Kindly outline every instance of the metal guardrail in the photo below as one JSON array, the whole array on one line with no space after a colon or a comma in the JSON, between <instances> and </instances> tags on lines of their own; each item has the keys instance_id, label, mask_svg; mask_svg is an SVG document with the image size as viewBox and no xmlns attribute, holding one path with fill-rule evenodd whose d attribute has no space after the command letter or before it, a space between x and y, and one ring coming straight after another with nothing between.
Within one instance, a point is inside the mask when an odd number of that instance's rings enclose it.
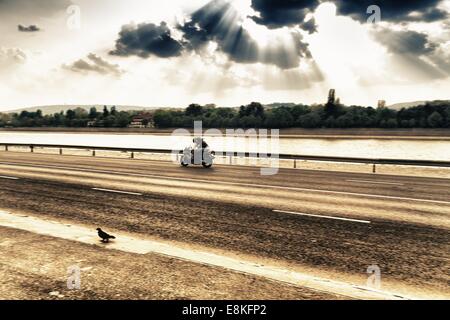
<instances>
[{"instance_id":1,"label":"metal guardrail","mask_svg":"<svg viewBox=\"0 0 450 320\"><path fill-rule=\"evenodd\" d=\"M283 160L293 160L295 169L297 166L297 161L311 161L334 162L348 163L371 164L374 166L374 172L376 171L375 166L384 164L393 165L425 166L434 167L450 167L450 161L414 160L392 159L383 159L344 157L312 156L304 155L280 154L276 154L258 155L254 153L244 152L222 152L216 151L216 154L229 157L252 158L265 159L273 157ZM59 149L59 154L63 154L63 149L75 149L92 151L92 156L96 156L96 151L111 151L131 153L130 157L133 158L135 153L173 154L173 150L161 149L133 148L107 147L95 146L62 145L52 144L32 144L10 143L0 143L0 146L5 146L5 151L9 151L9 147L26 147L30 148L30 152L34 152L34 148L48 148Z\"/></svg>"}]
</instances>

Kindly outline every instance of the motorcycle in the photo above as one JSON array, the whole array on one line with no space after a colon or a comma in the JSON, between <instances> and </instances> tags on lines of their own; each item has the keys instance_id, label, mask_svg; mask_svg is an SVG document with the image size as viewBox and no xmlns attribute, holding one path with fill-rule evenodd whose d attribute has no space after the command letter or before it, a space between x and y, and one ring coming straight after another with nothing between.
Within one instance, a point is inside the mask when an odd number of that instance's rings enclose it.
<instances>
[{"instance_id":1,"label":"motorcycle","mask_svg":"<svg viewBox=\"0 0 450 320\"><path fill-rule=\"evenodd\" d=\"M215 152L210 150L209 147L205 148L199 148L187 147L181 152L182 154L181 158L180 163L184 168L190 165L201 165L205 168L209 168L213 165L213 161L215 158Z\"/></svg>"}]
</instances>

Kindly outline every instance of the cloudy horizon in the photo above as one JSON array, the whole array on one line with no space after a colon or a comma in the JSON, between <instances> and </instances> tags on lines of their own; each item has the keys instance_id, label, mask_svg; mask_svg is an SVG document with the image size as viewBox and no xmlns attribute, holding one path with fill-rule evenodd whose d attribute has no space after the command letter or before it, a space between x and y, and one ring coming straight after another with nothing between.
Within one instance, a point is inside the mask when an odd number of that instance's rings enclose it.
<instances>
[{"instance_id":1,"label":"cloudy horizon","mask_svg":"<svg viewBox=\"0 0 450 320\"><path fill-rule=\"evenodd\" d=\"M450 99L450 0L419 0L404 2L365 0L352 1L336 0L233 0L196 0L192 1L120 0L0 0L0 111L29 106L54 105L82 105L97 104L166 107L184 107L191 103L210 104L233 107L255 101L263 103L285 102L306 103L323 103L330 88L336 89L341 101L348 105L376 106L378 100L386 100L388 105L412 101ZM376 7L381 9L381 20L376 19Z\"/></svg>"}]
</instances>

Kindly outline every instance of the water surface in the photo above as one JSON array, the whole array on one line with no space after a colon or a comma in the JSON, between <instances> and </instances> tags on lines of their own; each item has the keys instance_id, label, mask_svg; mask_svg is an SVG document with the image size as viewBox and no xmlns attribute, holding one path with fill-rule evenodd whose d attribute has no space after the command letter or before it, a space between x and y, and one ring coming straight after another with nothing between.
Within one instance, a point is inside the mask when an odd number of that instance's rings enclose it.
<instances>
[{"instance_id":1,"label":"water surface","mask_svg":"<svg viewBox=\"0 0 450 320\"><path fill-rule=\"evenodd\" d=\"M283 154L369 158L401 159L414 160L427 160L450 161L450 140L425 140L381 139L365 139L293 138L280 138L277 147L272 148L268 140L238 137L206 137L207 141L214 150L223 151L255 152L259 151L278 152ZM40 133L18 132L0 132L0 143L21 143L40 144L73 145L104 147L118 147L178 150L192 143L192 136L170 136L146 134L112 134L72 133Z\"/></svg>"}]
</instances>

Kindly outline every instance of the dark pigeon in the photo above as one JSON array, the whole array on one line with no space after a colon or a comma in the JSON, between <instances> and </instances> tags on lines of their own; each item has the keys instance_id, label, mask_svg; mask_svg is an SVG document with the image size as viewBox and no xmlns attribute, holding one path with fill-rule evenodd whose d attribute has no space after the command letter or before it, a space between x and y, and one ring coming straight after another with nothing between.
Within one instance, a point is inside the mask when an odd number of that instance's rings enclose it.
<instances>
[{"instance_id":1,"label":"dark pigeon","mask_svg":"<svg viewBox=\"0 0 450 320\"><path fill-rule=\"evenodd\" d=\"M108 243L110 239L115 239L115 236L110 235L102 230L101 228L97 228L98 234L98 235L102 240L103 243Z\"/></svg>"}]
</instances>

